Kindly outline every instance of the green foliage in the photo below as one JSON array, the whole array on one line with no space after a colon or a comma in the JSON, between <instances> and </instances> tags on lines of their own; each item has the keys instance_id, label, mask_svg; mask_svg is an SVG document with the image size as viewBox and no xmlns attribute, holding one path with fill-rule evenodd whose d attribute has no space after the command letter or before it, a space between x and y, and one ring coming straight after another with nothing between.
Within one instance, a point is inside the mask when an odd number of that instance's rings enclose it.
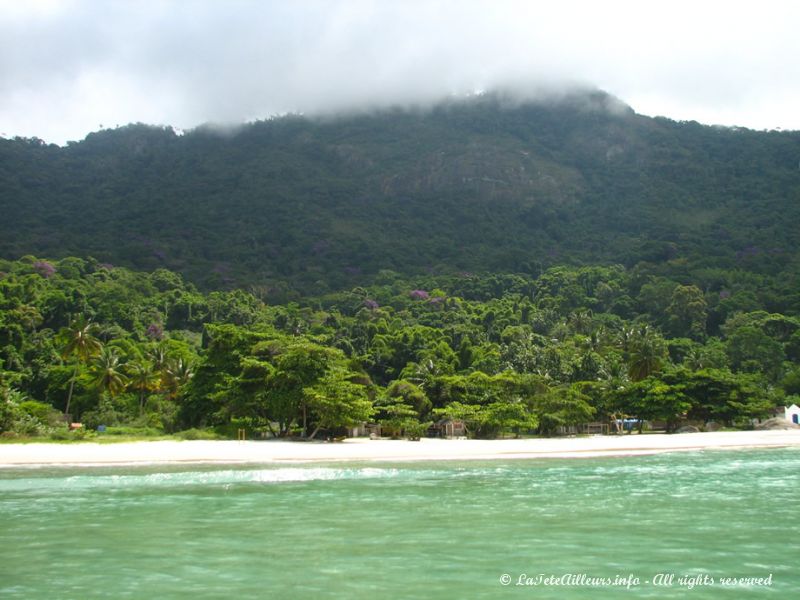
<instances>
[{"instance_id":1,"label":"green foliage","mask_svg":"<svg viewBox=\"0 0 800 600\"><path fill-rule=\"evenodd\" d=\"M139 426L107 426L106 430L100 435L107 436L124 436L147 437L154 437L163 435L162 431L156 428Z\"/></svg>"},{"instance_id":2,"label":"green foliage","mask_svg":"<svg viewBox=\"0 0 800 600\"><path fill-rule=\"evenodd\" d=\"M399 437L405 433L412 436L420 429L420 418L429 412L431 405L430 401L421 389L408 381L398 380L390 385L383 397L378 400L375 407L377 419L382 426L383 433L395 438Z\"/></svg>"},{"instance_id":3,"label":"green foliage","mask_svg":"<svg viewBox=\"0 0 800 600\"><path fill-rule=\"evenodd\" d=\"M686 336L696 340L703 340L706 332L707 310L707 304L702 292L697 286L679 286L673 290L670 303L666 310L666 314L668 318L668 327L675 336Z\"/></svg>"},{"instance_id":4,"label":"green foliage","mask_svg":"<svg viewBox=\"0 0 800 600\"><path fill-rule=\"evenodd\" d=\"M785 355L782 344L768 335L762 328L748 325L736 329L728 335L727 342L728 354L733 369L744 372L755 373L761 372L774 381L780 376Z\"/></svg>"},{"instance_id":5,"label":"green foliage","mask_svg":"<svg viewBox=\"0 0 800 600\"><path fill-rule=\"evenodd\" d=\"M590 421L596 412L595 408L591 406L589 397L581 391L580 386L561 386L552 390L538 398L536 408L540 422L539 428L542 433L548 435L555 434L559 427L566 427L576 425Z\"/></svg>"},{"instance_id":6,"label":"green foliage","mask_svg":"<svg viewBox=\"0 0 800 600\"><path fill-rule=\"evenodd\" d=\"M100 399L96 407L83 413L81 421L86 428L94 430L99 426L114 427L119 426L126 421L126 416L124 407L115 399L108 394L103 394Z\"/></svg>"},{"instance_id":7,"label":"green foliage","mask_svg":"<svg viewBox=\"0 0 800 600\"><path fill-rule=\"evenodd\" d=\"M369 420L374 412L372 404L363 385L351 381L352 373L343 368L333 367L313 385L303 389L304 400L312 414L316 427L309 437L313 439L320 428L332 429L355 425Z\"/></svg>"},{"instance_id":8,"label":"green foliage","mask_svg":"<svg viewBox=\"0 0 800 600\"><path fill-rule=\"evenodd\" d=\"M672 384L655 377L651 377L634 383L620 390L617 395L617 401L621 412L632 415L639 419L640 423L646 420L662 420L666 422L668 432L674 430L681 418L685 416L692 406L691 398L685 393L685 386L682 382L682 378L677 378L676 383Z\"/></svg>"},{"instance_id":9,"label":"green foliage","mask_svg":"<svg viewBox=\"0 0 800 600\"><path fill-rule=\"evenodd\" d=\"M101 266L90 260L63 260L46 277L36 271L39 259L29 257L0 265L0 388L24 395L3 407L5 433L27 435L63 425L58 415L66 408L91 431L98 427L148 427L158 431L231 427L235 422L279 436L337 434L345 427L376 418L387 432L414 438L433 420L444 417L464 420L471 436L484 437L557 432L565 427L627 415L677 425L683 419L732 423L763 414L799 389L796 360L800 322L793 316L761 309L728 313L724 321L702 331L703 313L708 324L723 313L713 295L698 292L721 282L742 281L740 274L719 269L705 271L697 285L656 276L652 267L556 267L537 277L518 275L428 275L410 279L384 271L371 285L269 307L247 292L202 294L166 270L151 274ZM653 314L659 301L664 314Z\"/></svg>"},{"instance_id":10,"label":"green foliage","mask_svg":"<svg viewBox=\"0 0 800 600\"><path fill-rule=\"evenodd\" d=\"M193 428L182 431L177 434L179 438L186 440L214 440L225 439L223 436L211 430Z\"/></svg>"},{"instance_id":11,"label":"green foliage","mask_svg":"<svg viewBox=\"0 0 800 600\"><path fill-rule=\"evenodd\" d=\"M126 387L128 380L123 371L119 352L113 347L106 347L102 348L99 354L92 363L93 384L97 387L100 392L107 392L112 396L116 395Z\"/></svg>"},{"instance_id":12,"label":"green foliage","mask_svg":"<svg viewBox=\"0 0 800 600\"><path fill-rule=\"evenodd\" d=\"M644 326L634 332L629 342L629 377L634 381L640 381L659 371L665 363L667 356L666 345L661 337Z\"/></svg>"},{"instance_id":13,"label":"green foliage","mask_svg":"<svg viewBox=\"0 0 800 600\"><path fill-rule=\"evenodd\" d=\"M375 417L389 430L415 437L430 420L445 416L466 421L470 435L486 437L535 432L550 434L572 425L629 415L676 425L683 420L735 422L761 414L800 390L800 297L796 284L800 275L800 172L797 168L800 134L705 127L607 110L610 98L600 93L570 95L559 102L508 103L499 93L443 104L427 112L392 111L320 121L293 116L252 124L225 140L203 127L180 137L169 129L136 125L94 134L63 149L22 139L0 140L0 382L5 395L1 423L9 435L61 426L55 413L67 413L91 426L150 427L160 430L227 428L240 421L278 436L328 432Z\"/></svg>"},{"instance_id":14,"label":"green foliage","mask_svg":"<svg viewBox=\"0 0 800 600\"><path fill-rule=\"evenodd\" d=\"M0 388L0 434L15 434L32 436L43 435L50 431L52 419L47 406L37 402L26 400L25 396L18 390L7 388Z\"/></svg>"},{"instance_id":15,"label":"green foliage","mask_svg":"<svg viewBox=\"0 0 800 600\"><path fill-rule=\"evenodd\" d=\"M248 324L263 299L275 305L363 285L389 272L415 276L428 272L497 274L470 285L476 294L497 294L493 287L516 274L542 275L548 267L566 265L651 264L654 290L628 290L605 278L547 281L550 308L567 314L590 298L590 308L629 318L634 299L642 300L659 327L686 336L700 324L681 307L667 316L674 287L695 285L704 292L718 322L785 286L797 272L798 168L799 132L761 132L642 117L629 109L609 110L617 101L600 92L582 92L555 101L515 102L498 93L443 103L426 111L393 110L322 120L291 116L250 124L226 138L205 127L178 136L172 129L138 124L91 134L83 141L60 148L25 139L0 140L0 257L44 255L61 259L36 266L38 275L75 281L92 274L102 281L105 300L120 300L121 273L90 259L66 258L74 254L153 273L142 287L163 297L157 313L123 313L110 301L96 321L123 321L125 329L144 331L154 322L175 330L173 318L195 322L210 312L212 319ZM741 273L764 277L768 287L743 289ZM186 280L223 295L199 299ZM701 270L715 279L712 289L700 285L691 270ZM36 315L15 315L19 327L36 327ZM786 297L778 312L798 309L797 298ZM252 297L219 292L233 288L253 290Z\"/></svg>"}]
</instances>

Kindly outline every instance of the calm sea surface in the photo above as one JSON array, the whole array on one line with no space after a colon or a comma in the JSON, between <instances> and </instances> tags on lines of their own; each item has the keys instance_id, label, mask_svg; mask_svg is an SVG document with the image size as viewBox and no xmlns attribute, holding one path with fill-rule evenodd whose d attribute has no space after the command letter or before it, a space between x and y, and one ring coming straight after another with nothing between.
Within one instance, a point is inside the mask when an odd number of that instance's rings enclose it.
<instances>
[{"instance_id":1,"label":"calm sea surface","mask_svg":"<svg viewBox=\"0 0 800 600\"><path fill-rule=\"evenodd\" d=\"M800 593L800 450L752 450L698 452L627 458L305 466L0 469L0 597L32 599L89 598L555 598L798 598ZM722 582L722 578L772 578L762 582Z\"/></svg>"}]
</instances>

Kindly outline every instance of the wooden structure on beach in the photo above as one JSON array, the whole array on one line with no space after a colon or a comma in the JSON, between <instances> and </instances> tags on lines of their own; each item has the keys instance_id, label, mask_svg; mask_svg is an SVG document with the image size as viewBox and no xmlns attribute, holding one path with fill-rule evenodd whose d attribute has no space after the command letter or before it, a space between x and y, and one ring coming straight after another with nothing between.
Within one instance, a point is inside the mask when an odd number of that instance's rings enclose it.
<instances>
[{"instance_id":1,"label":"wooden structure on beach","mask_svg":"<svg viewBox=\"0 0 800 600\"><path fill-rule=\"evenodd\" d=\"M557 427L557 433L560 435L603 435L608 434L609 428L608 423L598 422L589 422L576 425L563 426Z\"/></svg>"},{"instance_id":2,"label":"wooden structure on beach","mask_svg":"<svg viewBox=\"0 0 800 600\"><path fill-rule=\"evenodd\" d=\"M451 438L466 437L467 433L466 425L464 421L457 419L441 419L434 424L428 431L428 435L432 437Z\"/></svg>"}]
</instances>

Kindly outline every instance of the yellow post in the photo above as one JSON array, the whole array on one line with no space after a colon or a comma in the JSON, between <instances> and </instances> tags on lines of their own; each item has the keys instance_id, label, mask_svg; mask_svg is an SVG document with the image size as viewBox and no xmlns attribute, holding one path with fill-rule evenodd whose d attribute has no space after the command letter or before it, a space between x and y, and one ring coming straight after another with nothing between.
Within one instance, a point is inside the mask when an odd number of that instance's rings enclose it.
<instances>
[{"instance_id":1,"label":"yellow post","mask_svg":"<svg viewBox=\"0 0 800 600\"><path fill-rule=\"evenodd\" d=\"M246 439L246 429L242 428L239 428L237 432L237 437L238 441L245 441Z\"/></svg>"}]
</instances>

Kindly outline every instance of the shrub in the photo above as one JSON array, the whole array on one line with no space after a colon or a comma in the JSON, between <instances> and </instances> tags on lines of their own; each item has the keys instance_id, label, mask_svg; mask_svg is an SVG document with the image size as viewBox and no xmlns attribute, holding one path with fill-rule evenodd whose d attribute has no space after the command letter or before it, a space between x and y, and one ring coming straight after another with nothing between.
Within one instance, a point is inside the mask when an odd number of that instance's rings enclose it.
<instances>
[{"instance_id":1,"label":"shrub","mask_svg":"<svg viewBox=\"0 0 800 600\"><path fill-rule=\"evenodd\" d=\"M185 440L217 440L224 439L222 436L210 430L193 428L178 433L175 435L179 438Z\"/></svg>"},{"instance_id":2,"label":"shrub","mask_svg":"<svg viewBox=\"0 0 800 600\"><path fill-rule=\"evenodd\" d=\"M63 426L63 420L60 412L55 409L50 405L42 402L31 400L27 400L19 404L19 408L30 416L36 419L46 426L53 427Z\"/></svg>"},{"instance_id":3,"label":"shrub","mask_svg":"<svg viewBox=\"0 0 800 600\"><path fill-rule=\"evenodd\" d=\"M403 423L403 429L406 437L411 441L419 441L422 436L426 433L431 423L428 422L424 423L420 423L413 419L409 419Z\"/></svg>"},{"instance_id":4,"label":"shrub","mask_svg":"<svg viewBox=\"0 0 800 600\"><path fill-rule=\"evenodd\" d=\"M121 424L124 420L124 414L120 411L111 398L104 394L101 398L99 404L95 409L84 412L81 418L82 422L86 428L94 430L100 425L105 425L108 427L113 427Z\"/></svg>"},{"instance_id":5,"label":"shrub","mask_svg":"<svg viewBox=\"0 0 800 600\"><path fill-rule=\"evenodd\" d=\"M26 406L34 412L41 412L50 408L38 402L26 400L24 394L14 389L5 388L0 391L0 433L9 432L20 435L33 436L47 434L50 428L47 424L25 410L22 406Z\"/></svg>"},{"instance_id":6,"label":"shrub","mask_svg":"<svg viewBox=\"0 0 800 600\"><path fill-rule=\"evenodd\" d=\"M56 441L78 441L96 438L95 432L87 430L84 428L74 430L56 429L49 432L49 439Z\"/></svg>"},{"instance_id":7,"label":"shrub","mask_svg":"<svg viewBox=\"0 0 800 600\"><path fill-rule=\"evenodd\" d=\"M105 435L116 436L137 436L150 437L163 435L161 430L152 427L142 426L112 426L105 429Z\"/></svg>"}]
</instances>

